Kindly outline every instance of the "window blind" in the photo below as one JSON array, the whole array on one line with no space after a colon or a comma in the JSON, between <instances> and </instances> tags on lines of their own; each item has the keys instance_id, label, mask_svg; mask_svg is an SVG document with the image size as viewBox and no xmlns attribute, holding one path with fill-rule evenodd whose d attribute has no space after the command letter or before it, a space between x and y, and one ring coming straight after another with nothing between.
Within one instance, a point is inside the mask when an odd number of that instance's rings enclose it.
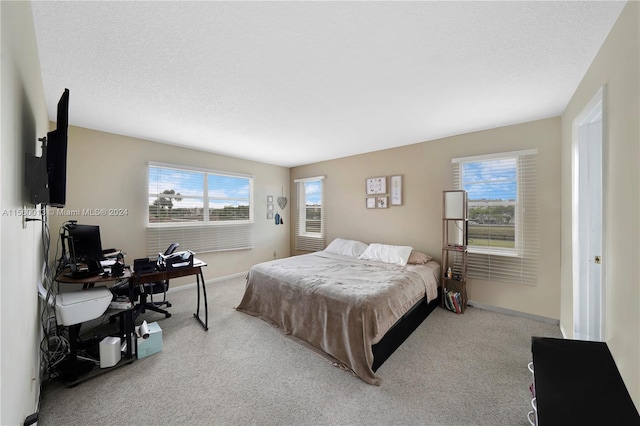
<instances>
[{"instance_id":1,"label":"window blind","mask_svg":"<svg viewBox=\"0 0 640 426\"><path fill-rule=\"evenodd\" d=\"M472 278L530 285L536 285L537 278L539 250L538 227L538 210L537 149L483 156L453 159L454 187L467 190L470 213L469 236L468 277ZM474 206L477 212L482 212L483 204L487 214L473 214ZM502 194L516 193L515 199ZM510 231L509 223L514 225ZM474 238L474 226L477 230Z\"/></svg>"},{"instance_id":2,"label":"window blind","mask_svg":"<svg viewBox=\"0 0 640 426\"><path fill-rule=\"evenodd\" d=\"M198 226L166 227L148 228L147 233L147 245L149 256L154 258L159 252L164 252L169 245L173 242L180 243L179 250L189 250L199 253L231 250L250 249L254 247L253 238L253 224L239 224L236 225Z\"/></svg>"},{"instance_id":3,"label":"window blind","mask_svg":"<svg viewBox=\"0 0 640 426\"><path fill-rule=\"evenodd\" d=\"M150 162L148 166L148 213L147 248L150 256L156 256L158 252L162 252L173 242L179 242L182 249L188 249L197 253L229 250L248 249L253 247L253 176L228 172L222 172L192 167Z\"/></svg>"},{"instance_id":4,"label":"window blind","mask_svg":"<svg viewBox=\"0 0 640 426\"><path fill-rule=\"evenodd\" d=\"M305 251L319 251L325 248L326 242L325 233L326 213L324 209L324 176L315 177L293 180L296 185L296 250Z\"/></svg>"}]
</instances>

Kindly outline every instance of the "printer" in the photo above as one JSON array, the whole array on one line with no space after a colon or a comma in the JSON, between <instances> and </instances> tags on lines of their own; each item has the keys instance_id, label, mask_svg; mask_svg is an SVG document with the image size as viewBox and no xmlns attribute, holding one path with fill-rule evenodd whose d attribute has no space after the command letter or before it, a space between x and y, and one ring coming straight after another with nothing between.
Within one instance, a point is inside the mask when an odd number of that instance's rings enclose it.
<instances>
[{"instance_id":1,"label":"printer","mask_svg":"<svg viewBox=\"0 0 640 426\"><path fill-rule=\"evenodd\" d=\"M61 293L56 296L56 312L59 323L65 326L73 325L88 321L99 317L107 310L113 297L111 291L105 287L95 287L76 291Z\"/></svg>"}]
</instances>

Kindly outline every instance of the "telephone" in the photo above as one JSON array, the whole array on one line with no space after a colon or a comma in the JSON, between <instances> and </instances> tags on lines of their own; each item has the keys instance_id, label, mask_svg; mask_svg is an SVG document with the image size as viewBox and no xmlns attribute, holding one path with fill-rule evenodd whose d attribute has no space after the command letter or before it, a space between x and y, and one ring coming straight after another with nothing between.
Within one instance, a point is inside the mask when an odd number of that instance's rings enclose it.
<instances>
[{"instance_id":1,"label":"telephone","mask_svg":"<svg viewBox=\"0 0 640 426\"><path fill-rule=\"evenodd\" d=\"M178 268L187 267L192 267L193 265L194 252L187 250L183 251L177 252L167 255L160 253L158 255L157 265L159 270L170 270Z\"/></svg>"}]
</instances>

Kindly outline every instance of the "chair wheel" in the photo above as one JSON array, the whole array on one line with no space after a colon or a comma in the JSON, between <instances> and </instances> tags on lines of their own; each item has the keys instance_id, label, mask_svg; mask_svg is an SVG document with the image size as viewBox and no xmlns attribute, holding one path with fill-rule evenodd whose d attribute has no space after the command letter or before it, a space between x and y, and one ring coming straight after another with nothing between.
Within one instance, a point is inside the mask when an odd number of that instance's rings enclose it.
<instances>
[{"instance_id":1,"label":"chair wheel","mask_svg":"<svg viewBox=\"0 0 640 426\"><path fill-rule=\"evenodd\" d=\"M169 307L173 306L170 304L172 303L167 302L166 306Z\"/></svg>"},{"instance_id":2,"label":"chair wheel","mask_svg":"<svg viewBox=\"0 0 640 426\"><path fill-rule=\"evenodd\" d=\"M166 313L165 316L167 318L169 318L173 315L170 313Z\"/></svg>"}]
</instances>

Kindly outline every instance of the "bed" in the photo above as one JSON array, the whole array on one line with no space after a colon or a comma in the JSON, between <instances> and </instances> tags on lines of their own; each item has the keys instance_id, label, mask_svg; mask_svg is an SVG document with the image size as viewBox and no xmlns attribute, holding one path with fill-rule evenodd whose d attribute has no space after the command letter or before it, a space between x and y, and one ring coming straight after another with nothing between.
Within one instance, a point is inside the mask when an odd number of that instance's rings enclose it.
<instances>
[{"instance_id":1,"label":"bed","mask_svg":"<svg viewBox=\"0 0 640 426\"><path fill-rule=\"evenodd\" d=\"M422 253L413 251L411 247L380 244L366 244L351 240L335 239L324 251L261 263L254 266L249 271L244 296L236 310L261 318L291 337L329 359L337 366L351 371L367 383L379 385L381 380L375 375L375 371L438 304L440 265Z\"/></svg>"}]
</instances>

